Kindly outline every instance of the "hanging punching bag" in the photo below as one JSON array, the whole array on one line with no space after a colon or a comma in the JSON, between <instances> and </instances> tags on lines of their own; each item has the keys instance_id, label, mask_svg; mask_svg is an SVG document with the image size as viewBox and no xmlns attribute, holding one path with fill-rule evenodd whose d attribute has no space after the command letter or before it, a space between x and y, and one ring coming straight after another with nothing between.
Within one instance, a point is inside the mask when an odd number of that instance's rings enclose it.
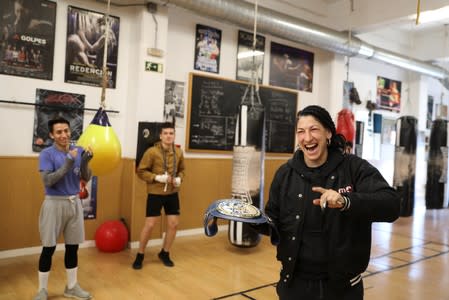
<instances>
[{"instance_id":1,"label":"hanging punching bag","mask_svg":"<svg viewBox=\"0 0 449 300\"><path fill-rule=\"evenodd\" d=\"M441 119L435 119L432 124L429 143L429 150L427 170L426 195L426 208L431 209L439 209L443 208L444 201L446 197L445 193L447 181L448 147L448 121Z\"/></svg>"},{"instance_id":2,"label":"hanging punching bag","mask_svg":"<svg viewBox=\"0 0 449 300\"><path fill-rule=\"evenodd\" d=\"M90 167L94 175L104 175L115 169L119 163L121 158L121 147L120 142L111 125L105 111L101 108L99 108L90 124L80 137L76 145L82 146L84 148L90 147L93 153L93 157L89 164Z\"/></svg>"},{"instance_id":3,"label":"hanging punching bag","mask_svg":"<svg viewBox=\"0 0 449 300\"><path fill-rule=\"evenodd\" d=\"M396 128L395 155L394 168L393 185L396 189L401 197L401 203L400 216L412 216L414 208L416 161L417 135L417 119L412 116L403 116L396 120Z\"/></svg>"},{"instance_id":4,"label":"hanging punching bag","mask_svg":"<svg viewBox=\"0 0 449 300\"><path fill-rule=\"evenodd\" d=\"M244 104L240 105L237 121L235 143L233 150L232 189L232 198L240 200L253 205L259 209L263 208L263 167L264 140L263 136L264 128L264 108L262 104L258 103L253 103L248 105ZM261 238L260 234L253 230L249 224L244 222L229 220L228 237L231 244L238 247L253 247L259 244Z\"/></svg>"},{"instance_id":5,"label":"hanging punching bag","mask_svg":"<svg viewBox=\"0 0 449 300\"><path fill-rule=\"evenodd\" d=\"M342 134L345 137L346 141L352 142L353 143L354 142L355 132L355 125L354 114L348 109L342 109L338 114L336 131L338 134Z\"/></svg>"}]
</instances>

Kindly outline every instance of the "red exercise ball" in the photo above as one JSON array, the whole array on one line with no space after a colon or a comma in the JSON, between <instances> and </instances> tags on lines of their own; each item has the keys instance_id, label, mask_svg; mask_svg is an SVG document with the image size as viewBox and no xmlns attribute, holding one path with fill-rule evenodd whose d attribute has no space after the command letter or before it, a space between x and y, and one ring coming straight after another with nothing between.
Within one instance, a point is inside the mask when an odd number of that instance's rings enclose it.
<instances>
[{"instance_id":1,"label":"red exercise ball","mask_svg":"<svg viewBox=\"0 0 449 300\"><path fill-rule=\"evenodd\" d=\"M122 221L114 220L116 221L106 221L96 230L95 237L96 246L100 251L105 252L118 252L124 249L128 241L128 231L126 227Z\"/></svg>"}]
</instances>

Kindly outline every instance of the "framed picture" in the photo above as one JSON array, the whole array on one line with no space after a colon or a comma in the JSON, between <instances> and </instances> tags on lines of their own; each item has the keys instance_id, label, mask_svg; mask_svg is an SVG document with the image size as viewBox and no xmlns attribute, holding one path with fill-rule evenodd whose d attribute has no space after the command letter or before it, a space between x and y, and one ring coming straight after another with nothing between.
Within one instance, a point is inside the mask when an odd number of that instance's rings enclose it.
<instances>
[{"instance_id":1,"label":"framed picture","mask_svg":"<svg viewBox=\"0 0 449 300\"><path fill-rule=\"evenodd\" d=\"M213 73L219 73L221 40L222 34L220 29L218 29L199 24L196 24L196 39L195 48L194 69Z\"/></svg>"},{"instance_id":2,"label":"framed picture","mask_svg":"<svg viewBox=\"0 0 449 300\"><path fill-rule=\"evenodd\" d=\"M303 91L312 92L313 84L313 74L314 54L307 51L271 42L270 69L270 73L269 84L272 85Z\"/></svg>"},{"instance_id":3,"label":"framed picture","mask_svg":"<svg viewBox=\"0 0 449 300\"><path fill-rule=\"evenodd\" d=\"M264 63L265 41L265 37L260 35L256 35L256 44L254 52L253 47L254 34L247 32L239 30L238 33L237 63L236 80L251 81L253 76L252 74L254 70L257 77L257 79L260 84L263 82L263 69Z\"/></svg>"},{"instance_id":4,"label":"framed picture","mask_svg":"<svg viewBox=\"0 0 449 300\"><path fill-rule=\"evenodd\" d=\"M0 35L0 74L19 76L39 79L52 80L53 70L55 31L56 7L56 2L45 0L22 1L6 0L0 1L0 23L2 32Z\"/></svg>"},{"instance_id":5,"label":"framed picture","mask_svg":"<svg viewBox=\"0 0 449 300\"><path fill-rule=\"evenodd\" d=\"M400 112L401 96L401 82L379 76L377 78L377 95L376 100L378 108L393 111Z\"/></svg>"},{"instance_id":6,"label":"framed picture","mask_svg":"<svg viewBox=\"0 0 449 300\"><path fill-rule=\"evenodd\" d=\"M350 92L353 87L354 89L354 82L344 81L343 84L343 108L351 109Z\"/></svg>"},{"instance_id":7,"label":"framed picture","mask_svg":"<svg viewBox=\"0 0 449 300\"><path fill-rule=\"evenodd\" d=\"M396 120L394 119L386 118L384 115L382 118L381 144L388 144L395 145L396 137Z\"/></svg>"},{"instance_id":8,"label":"framed picture","mask_svg":"<svg viewBox=\"0 0 449 300\"><path fill-rule=\"evenodd\" d=\"M164 112L164 121L174 123L176 128L183 127L184 121L184 111L185 105L184 96L184 82L175 81L171 80L165 80L165 89Z\"/></svg>"},{"instance_id":9,"label":"framed picture","mask_svg":"<svg viewBox=\"0 0 449 300\"><path fill-rule=\"evenodd\" d=\"M104 49L106 33L106 20L104 14L70 6L68 8L66 51L65 76L65 82L94 86L102 86L103 73ZM108 40L107 53L107 88L115 88L116 84L117 72L119 33L120 22L119 17L109 16Z\"/></svg>"},{"instance_id":10,"label":"framed picture","mask_svg":"<svg viewBox=\"0 0 449 300\"><path fill-rule=\"evenodd\" d=\"M36 89L36 103L33 135L32 150L35 152L39 152L53 143L53 142L49 136L48 123L49 120L57 117L62 117L66 119L70 122L71 134L71 141L74 142L78 140L83 130L83 123L85 95L56 91L41 89Z\"/></svg>"}]
</instances>

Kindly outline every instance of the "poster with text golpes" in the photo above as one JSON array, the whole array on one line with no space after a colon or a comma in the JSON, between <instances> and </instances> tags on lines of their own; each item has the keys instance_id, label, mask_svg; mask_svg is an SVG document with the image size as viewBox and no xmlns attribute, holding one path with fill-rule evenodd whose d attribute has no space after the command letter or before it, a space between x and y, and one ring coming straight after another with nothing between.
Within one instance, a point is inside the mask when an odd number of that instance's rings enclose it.
<instances>
[{"instance_id":1,"label":"poster with text golpes","mask_svg":"<svg viewBox=\"0 0 449 300\"><path fill-rule=\"evenodd\" d=\"M106 15L88 10L69 6L68 11L66 49L65 78L65 82L94 86L102 86L103 74L103 63L105 55L106 38L107 40L106 66L107 68L107 88L116 88L119 34L119 17L110 16L106 21Z\"/></svg>"},{"instance_id":2,"label":"poster with text golpes","mask_svg":"<svg viewBox=\"0 0 449 300\"><path fill-rule=\"evenodd\" d=\"M53 69L55 31L56 3L48 0L0 0L0 74L18 76L48 80L52 80Z\"/></svg>"}]
</instances>

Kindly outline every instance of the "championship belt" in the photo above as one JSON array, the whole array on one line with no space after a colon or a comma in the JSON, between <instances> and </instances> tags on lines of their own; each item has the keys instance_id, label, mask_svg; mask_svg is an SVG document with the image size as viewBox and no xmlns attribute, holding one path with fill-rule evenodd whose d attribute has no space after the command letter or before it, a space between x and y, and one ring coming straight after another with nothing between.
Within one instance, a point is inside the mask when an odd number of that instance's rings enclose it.
<instances>
[{"instance_id":1,"label":"championship belt","mask_svg":"<svg viewBox=\"0 0 449 300\"><path fill-rule=\"evenodd\" d=\"M216 207L217 211L222 214L232 217L243 218L254 218L258 217L262 214L259 209L253 205L243 201L235 199L231 199L229 200L225 200L219 201Z\"/></svg>"},{"instance_id":2,"label":"championship belt","mask_svg":"<svg viewBox=\"0 0 449 300\"><path fill-rule=\"evenodd\" d=\"M213 202L207 209L204 218L204 224L205 234L210 237L215 235L218 231L217 222L218 218L233 221L257 225L268 224L271 238L271 243L276 246L279 242L279 234L276 227L270 218L259 209L253 205L238 199L223 199Z\"/></svg>"}]
</instances>

